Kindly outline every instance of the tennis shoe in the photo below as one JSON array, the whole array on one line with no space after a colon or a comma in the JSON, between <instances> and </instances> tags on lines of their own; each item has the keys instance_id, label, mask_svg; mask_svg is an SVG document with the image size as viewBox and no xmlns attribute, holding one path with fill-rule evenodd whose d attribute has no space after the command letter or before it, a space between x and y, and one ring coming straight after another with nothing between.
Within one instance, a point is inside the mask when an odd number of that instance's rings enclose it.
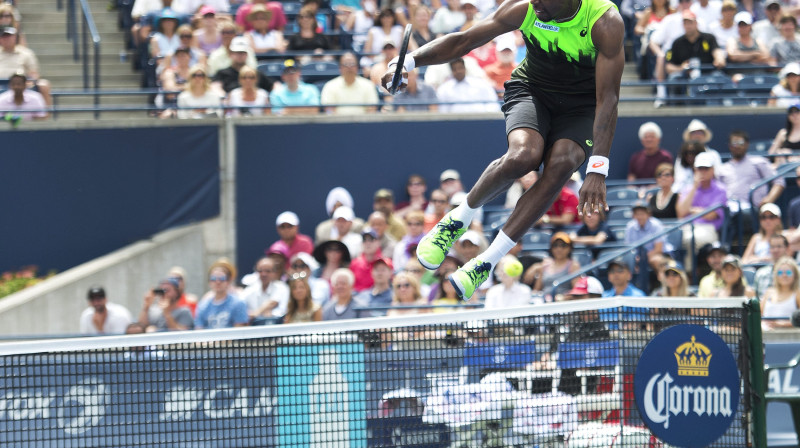
<instances>
[{"instance_id":1,"label":"tennis shoe","mask_svg":"<svg viewBox=\"0 0 800 448\"><path fill-rule=\"evenodd\" d=\"M453 273L449 278L450 283L452 284L460 298L467 301L471 298L477 288L488 279L492 267L491 263L481 261L474 257L473 259Z\"/></svg>"},{"instance_id":2,"label":"tennis shoe","mask_svg":"<svg viewBox=\"0 0 800 448\"><path fill-rule=\"evenodd\" d=\"M422 238L418 244L416 251L419 262L426 268L430 270L435 270L441 265L454 242L460 238L465 233L467 229L463 222L453 219L449 213L442 218L432 230Z\"/></svg>"}]
</instances>

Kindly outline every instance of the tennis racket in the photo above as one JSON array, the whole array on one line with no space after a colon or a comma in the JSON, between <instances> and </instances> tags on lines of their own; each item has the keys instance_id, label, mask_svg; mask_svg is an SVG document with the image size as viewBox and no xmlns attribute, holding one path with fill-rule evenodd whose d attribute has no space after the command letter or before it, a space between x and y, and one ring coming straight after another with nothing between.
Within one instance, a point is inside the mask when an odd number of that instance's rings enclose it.
<instances>
[{"instance_id":1,"label":"tennis racket","mask_svg":"<svg viewBox=\"0 0 800 448\"><path fill-rule=\"evenodd\" d=\"M407 53L409 41L412 33L412 26L409 22L405 28L402 43L400 48L395 72L389 90L390 94L394 95L401 84L402 80L402 73L404 66L405 57Z\"/></svg>"}]
</instances>

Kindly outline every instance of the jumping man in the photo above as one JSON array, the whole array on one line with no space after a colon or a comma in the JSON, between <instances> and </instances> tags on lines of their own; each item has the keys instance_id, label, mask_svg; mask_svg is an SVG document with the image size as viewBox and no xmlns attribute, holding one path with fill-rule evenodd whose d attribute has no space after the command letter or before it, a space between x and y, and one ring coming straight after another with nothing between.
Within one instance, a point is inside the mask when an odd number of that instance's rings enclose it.
<instances>
[{"instance_id":1,"label":"jumping man","mask_svg":"<svg viewBox=\"0 0 800 448\"><path fill-rule=\"evenodd\" d=\"M437 269L452 245L467 229L476 209L506 190L516 179L544 164L544 169L538 181L521 196L508 220L488 249L468 262L449 277L462 299L469 299L480 284L487 279L492 268L549 208L573 173L590 157L585 180L580 192L579 214L598 213L601 207L607 211L605 179L608 173L608 158L616 124L620 82L624 64L623 38L624 28L621 16L611 0L506 0L495 12L466 31L447 34L408 54L404 62L404 76L415 67L445 63L461 56L503 34L520 28L527 46L527 56L505 84L504 105L508 146L507 153L489 164L464 201L445 216L418 244L417 253L420 262L428 269ZM382 79L384 87L390 84L397 64L395 57Z\"/></svg>"}]
</instances>

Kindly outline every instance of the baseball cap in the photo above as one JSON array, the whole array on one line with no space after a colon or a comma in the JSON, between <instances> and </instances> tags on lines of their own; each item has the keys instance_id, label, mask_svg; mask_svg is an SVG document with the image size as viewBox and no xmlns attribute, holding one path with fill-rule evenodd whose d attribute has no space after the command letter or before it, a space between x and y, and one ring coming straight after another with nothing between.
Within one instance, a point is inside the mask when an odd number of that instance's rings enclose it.
<instances>
[{"instance_id":1,"label":"baseball cap","mask_svg":"<svg viewBox=\"0 0 800 448\"><path fill-rule=\"evenodd\" d=\"M5 26L0 28L0 35L7 35L5 34L12 35L16 35L18 30L14 27L9 26Z\"/></svg>"},{"instance_id":2,"label":"baseball cap","mask_svg":"<svg viewBox=\"0 0 800 448\"><path fill-rule=\"evenodd\" d=\"M741 269L741 263L740 258L734 255L730 254L724 257L722 263L723 267L727 265L732 265L740 269Z\"/></svg>"},{"instance_id":3,"label":"baseball cap","mask_svg":"<svg viewBox=\"0 0 800 448\"><path fill-rule=\"evenodd\" d=\"M106 293L103 287L99 286L94 286L90 287L87 294L87 298L90 299L96 297L106 297Z\"/></svg>"},{"instance_id":4,"label":"baseball cap","mask_svg":"<svg viewBox=\"0 0 800 448\"><path fill-rule=\"evenodd\" d=\"M459 172L454 169L448 169L444 171L443 171L440 176L440 182L444 182L444 181L452 179L453 180L460 180L460 176Z\"/></svg>"},{"instance_id":5,"label":"baseball cap","mask_svg":"<svg viewBox=\"0 0 800 448\"><path fill-rule=\"evenodd\" d=\"M719 251L723 253L723 254L727 254L728 252L727 248L724 245L718 241L713 241L709 246L708 253L709 255L715 251Z\"/></svg>"},{"instance_id":6,"label":"baseball cap","mask_svg":"<svg viewBox=\"0 0 800 448\"><path fill-rule=\"evenodd\" d=\"M281 255L288 260L290 256L290 250L287 244L284 241L280 240L272 244L266 252L266 255L270 255L275 254Z\"/></svg>"},{"instance_id":7,"label":"baseball cap","mask_svg":"<svg viewBox=\"0 0 800 448\"><path fill-rule=\"evenodd\" d=\"M777 217L781 217L781 211L779 207L775 204L773 203L765 203L760 209L760 213L771 213Z\"/></svg>"},{"instance_id":8,"label":"baseball cap","mask_svg":"<svg viewBox=\"0 0 800 448\"><path fill-rule=\"evenodd\" d=\"M229 48L231 52L246 52L250 50L250 46L246 38L242 36L238 36L233 38L230 44Z\"/></svg>"},{"instance_id":9,"label":"baseball cap","mask_svg":"<svg viewBox=\"0 0 800 448\"><path fill-rule=\"evenodd\" d=\"M369 236L371 236L373 239L378 240L379 238L377 232L373 229L369 227L365 227L362 231L361 233L362 237Z\"/></svg>"},{"instance_id":10,"label":"baseball cap","mask_svg":"<svg viewBox=\"0 0 800 448\"><path fill-rule=\"evenodd\" d=\"M571 238L569 236L566 232L557 232L551 237L550 244L551 244L558 240L560 240L566 243L567 244L572 244Z\"/></svg>"},{"instance_id":11,"label":"baseball cap","mask_svg":"<svg viewBox=\"0 0 800 448\"><path fill-rule=\"evenodd\" d=\"M176 54L182 52L187 54L191 54L191 49L188 47L178 47L178 48L174 50L174 54Z\"/></svg>"},{"instance_id":12,"label":"baseball cap","mask_svg":"<svg viewBox=\"0 0 800 448\"><path fill-rule=\"evenodd\" d=\"M295 60L291 59L288 59L284 61L284 66L283 73L290 73L299 72L300 68L297 64Z\"/></svg>"},{"instance_id":13,"label":"baseball cap","mask_svg":"<svg viewBox=\"0 0 800 448\"><path fill-rule=\"evenodd\" d=\"M461 3L461 7L462 7L468 4L473 6L477 7L476 1L474 0L462 0Z\"/></svg>"},{"instance_id":14,"label":"baseball cap","mask_svg":"<svg viewBox=\"0 0 800 448\"><path fill-rule=\"evenodd\" d=\"M332 218L335 220L341 218L347 221L353 221L355 216L352 208L345 206L339 206L334 212Z\"/></svg>"},{"instance_id":15,"label":"baseball cap","mask_svg":"<svg viewBox=\"0 0 800 448\"><path fill-rule=\"evenodd\" d=\"M467 230L462 237L458 240L462 242L468 241L477 246L481 245L481 239L479 235L476 231L472 230Z\"/></svg>"},{"instance_id":16,"label":"baseball cap","mask_svg":"<svg viewBox=\"0 0 800 448\"><path fill-rule=\"evenodd\" d=\"M694 163L695 168L705 167L709 168L714 166L714 159L710 152L700 152L696 157Z\"/></svg>"},{"instance_id":17,"label":"baseball cap","mask_svg":"<svg viewBox=\"0 0 800 448\"><path fill-rule=\"evenodd\" d=\"M664 271L665 273L668 271L673 271L680 274L685 272L685 270L681 264L674 261L670 261Z\"/></svg>"},{"instance_id":18,"label":"baseball cap","mask_svg":"<svg viewBox=\"0 0 800 448\"><path fill-rule=\"evenodd\" d=\"M696 21L696 17L695 13L690 10L687 9L682 12L682 16L683 20L691 20Z\"/></svg>"},{"instance_id":19,"label":"baseball cap","mask_svg":"<svg viewBox=\"0 0 800 448\"><path fill-rule=\"evenodd\" d=\"M497 43L496 47L496 51L500 51L507 50L515 51L517 49L516 48L511 40L512 39L502 39Z\"/></svg>"},{"instance_id":20,"label":"baseball cap","mask_svg":"<svg viewBox=\"0 0 800 448\"><path fill-rule=\"evenodd\" d=\"M460 191L453 194L450 199L450 205L453 206L457 206L461 204L466 198L467 197L467 193L462 191Z\"/></svg>"},{"instance_id":21,"label":"baseball cap","mask_svg":"<svg viewBox=\"0 0 800 448\"><path fill-rule=\"evenodd\" d=\"M393 270L393 264L392 260L387 257L380 257L382 258L378 258L372 262L372 266L370 267L374 268L376 264L381 263L385 264L388 267L392 270Z\"/></svg>"},{"instance_id":22,"label":"baseball cap","mask_svg":"<svg viewBox=\"0 0 800 448\"><path fill-rule=\"evenodd\" d=\"M280 226L280 225L285 223L290 225L295 226L299 225L299 219L297 215L293 212L289 211L285 211L278 215L276 222L276 226Z\"/></svg>"},{"instance_id":23,"label":"baseball cap","mask_svg":"<svg viewBox=\"0 0 800 448\"><path fill-rule=\"evenodd\" d=\"M626 261L622 258L617 258L612 260L608 263L607 267L609 270L614 266L622 267L623 268L630 271L630 267Z\"/></svg>"},{"instance_id":24,"label":"baseball cap","mask_svg":"<svg viewBox=\"0 0 800 448\"><path fill-rule=\"evenodd\" d=\"M745 11L739 11L734 17L734 23L738 24L738 23L742 22L747 24L748 25L752 25L753 21L753 17L752 16L749 12Z\"/></svg>"},{"instance_id":25,"label":"baseball cap","mask_svg":"<svg viewBox=\"0 0 800 448\"><path fill-rule=\"evenodd\" d=\"M790 74L800 75L800 65L796 62L789 62L781 70L779 74L780 78L784 78ZM796 103L791 106L796 107Z\"/></svg>"},{"instance_id":26,"label":"baseball cap","mask_svg":"<svg viewBox=\"0 0 800 448\"><path fill-rule=\"evenodd\" d=\"M292 263L296 260L302 261L312 272L318 269L320 266L316 259L310 254L305 252L298 252L291 257L290 262Z\"/></svg>"},{"instance_id":27,"label":"baseball cap","mask_svg":"<svg viewBox=\"0 0 800 448\"><path fill-rule=\"evenodd\" d=\"M388 48L386 47L391 47L396 48L396 45L393 39L389 38L388 38L386 39L385 39L381 48L384 49Z\"/></svg>"},{"instance_id":28,"label":"baseball cap","mask_svg":"<svg viewBox=\"0 0 800 448\"><path fill-rule=\"evenodd\" d=\"M641 209L643 209L649 212L650 210L650 206L648 202L644 200L638 200L632 204L632 210Z\"/></svg>"},{"instance_id":29,"label":"baseball cap","mask_svg":"<svg viewBox=\"0 0 800 448\"><path fill-rule=\"evenodd\" d=\"M204 5L199 11L199 15L202 16L211 15L215 15L216 13L215 9L208 5Z\"/></svg>"},{"instance_id":30,"label":"baseball cap","mask_svg":"<svg viewBox=\"0 0 800 448\"><path fill-rule=\"evenodd\" d=\"M597 278L590 276L580 278L577 282L575 286L566 295L578 295L599 294L603 294L603 287L601 282Z\"/></svg>"},{"instance_id":31,"label":"baseball cap","mask_svg":"<svg viewBox=\"0 0 800 448\"><path fill-rule=\"evenodd\" d=\"M393 193L391 190L384 188L380 188L382 189L377 190L374 195L374 200L383 199L393 199Z\"/></svg>"},{"instance_id":32,"label":"baseball cap","mask_svg":"<svg viewBox=\"0 0 800 448\"><path fill-rule=\"evenodd\" d=\"M772 5L776 5L781 6L781 2L778 0L766 0L764 3L764 7L766 8Z\"/></svg>"},{"instance_id":33,"label":"baseball cap","mask_svg":"<svg viewBox=\"0 0 800 448\"><path fill-rule=\"evenodd\" d=\"M169 284L173 286L176 290L178 290L180 286L179 281L177 278L173 277L166 277L168 278L163 279L159 282L160 286L162 284Z\"/></svg>"}]
</instances>

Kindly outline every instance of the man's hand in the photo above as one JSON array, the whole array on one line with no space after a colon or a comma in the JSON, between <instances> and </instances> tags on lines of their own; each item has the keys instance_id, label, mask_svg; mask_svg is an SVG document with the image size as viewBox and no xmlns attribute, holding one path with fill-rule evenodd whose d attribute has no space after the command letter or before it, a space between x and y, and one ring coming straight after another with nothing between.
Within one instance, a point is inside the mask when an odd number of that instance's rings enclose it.
<instances>
[{"instance_id":1,"label":"man's hand","mask_svg":"<svg viewBox=\"0 0 800 448\"><path fill-rule=\"evenodd\" d=\"M598 214L601 209L607 212L609 208L606 201L606 193L605 176L598 173L588 173L582 186L579 193L579 197L578 212L580 216L591 216L593 212Z\"/></svg>"},{"instance_id":2,"label":"man's hand","mask_svg":"<svg viewBox=\"0 0 800 448\"><path fill-rule=\"evenodd\" d=\"M104 326L107 316L107 311L101 312L96 311L92 317L93 324L98 331L98 332L103 333L104 331Z\"/></svg>"},{"instance_id":3,"label":"man's hand","mask_svg":"<svg viewBox=\"0 0 800 448\"><path fill-rule=\"evenodd\" d=\"M396 64L390 64L386 73L382 76L381 81L381 85L388 91L389 91L396 69ZM405 90L407 83L408 74L404 69L402 72L402 79L400 85L395 93Z\"/></svg>"}]
</instances>

